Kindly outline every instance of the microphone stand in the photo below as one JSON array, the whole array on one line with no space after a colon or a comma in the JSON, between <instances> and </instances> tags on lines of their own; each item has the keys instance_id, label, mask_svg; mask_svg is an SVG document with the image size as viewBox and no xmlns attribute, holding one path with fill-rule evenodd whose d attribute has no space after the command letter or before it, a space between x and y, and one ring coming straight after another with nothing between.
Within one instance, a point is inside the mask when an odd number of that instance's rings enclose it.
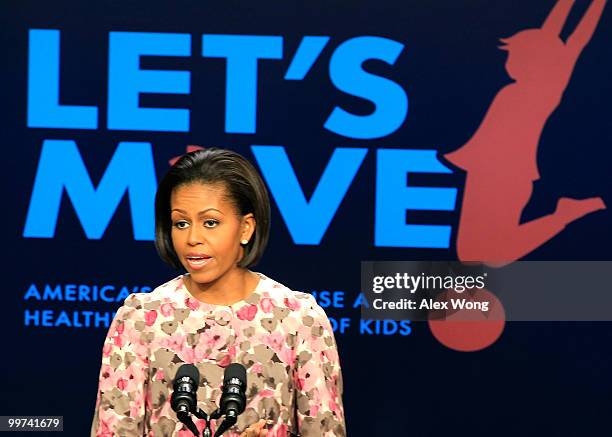
<instances>
[{"instance_id":1,"label":"microphone stand","mask_svg":"<svg viewBox=\"0 0 612 437\"><path fill-rule=\"evenodd\" d=\"M204 419L206 423L206 427L203 431L203 437L212 437L212 432L210 428L210 419L217 419L221 417L221 412L218 408L209 416L200 408L193 412L193 415L200 419ZM177 413L177 417L181 422L185 424L190 431L197 437L200 437L199 431L196 426L193 422L189 414L188 410L179 407L179 411ZM219 430L218 429L216 434L215 432L215 437L216 437ZM222 425L222 427L225 423L225 420ZM222 432L226 430L224 429Z\"/></svg>"},{"instance_id":2,"label":"microphone stand","mask_svg":"<svg viewBox=\"0 0 612 437\"><path fill-rule=\"evenodd\" d=\"M224 421L220 424L216 431L214 435L214 437L220 437L223 433L237 422L237 415L235 410L231 409L226 413Z\"/></svg>"}]
</instances>

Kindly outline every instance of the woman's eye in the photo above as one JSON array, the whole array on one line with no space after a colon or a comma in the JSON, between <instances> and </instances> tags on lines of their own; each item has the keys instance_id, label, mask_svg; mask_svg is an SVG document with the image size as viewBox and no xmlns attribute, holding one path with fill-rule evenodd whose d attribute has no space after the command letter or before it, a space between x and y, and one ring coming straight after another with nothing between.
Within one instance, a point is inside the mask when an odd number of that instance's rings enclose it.
<instances>
[{"instance_id":1,"label":"woman's eye","mask_svg":"<svg viewBox=\"0 0 612 437\"><path fill-rule=\"evenodd\" d=\"M179 221L174 224L175 227L179 229L183 229L187 227L188 223L184 221ZM186 226L183 226L184 225Z\"/></svg>"},{"instance_id":2,"label":"woman's eye","mask_svg":"<svg viewBox=\"0 0 612 437\"><path fill-rule=\"evenodd\" d=\"M204 226L210 228L215 227L219 223L218 221L213 219L209 219L204 221Z\"/></svg>"}]
</instances>

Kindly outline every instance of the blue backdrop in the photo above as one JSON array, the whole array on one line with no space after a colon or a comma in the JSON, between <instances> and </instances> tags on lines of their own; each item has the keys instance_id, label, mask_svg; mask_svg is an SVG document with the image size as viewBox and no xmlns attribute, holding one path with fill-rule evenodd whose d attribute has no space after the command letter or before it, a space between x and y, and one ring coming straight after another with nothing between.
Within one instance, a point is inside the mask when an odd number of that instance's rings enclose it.
<instances>
[{"instance_id":1,"label":"blue backdrop","mask_svg":"<svg viewBox=\"0 0 612 437\"><path fill-rule=\"evenodd\" d=\"M313 292L334 323L344 376L347 429L350 436L383 435L572 435L607 431L612 384L609 375L612 326L608 323L508 323L499 340L479 352L459 353L437 342L424 322L372 322L359 320L360 264L362 260L453 260L465 174L436 159L436 154L458 148L473 135L497 91L511 81L504 69L507 53L497 49L499 38L541 25L555 1L458 1L216 2L80 2L4 1L1 6L3 48L1 128L4 161L5 297L1 318L4 328L3 378L0 414L64 415L67 435L87 435L93 414L102 343L114 312L129 292L148 291L179 274L160 262L153 244L153 198L158 180L188 145L229 147L247 156L262 172L271 194L273 216L270 245L257 269L294 289ZM608 205L612 201L610 128L612 15L606 9L593 37L579 59L559 108L550 116L540 140L538 163L542 175L524 212L525 219L553 212L557 198L601 196ZM606 209L577 221L523 259L540 260L612 260L612 217ZM567 36L591 2L577 0L562 36ZM440 190L406 193L406 173L409 185Z\"/></svg>"}]
</instances>

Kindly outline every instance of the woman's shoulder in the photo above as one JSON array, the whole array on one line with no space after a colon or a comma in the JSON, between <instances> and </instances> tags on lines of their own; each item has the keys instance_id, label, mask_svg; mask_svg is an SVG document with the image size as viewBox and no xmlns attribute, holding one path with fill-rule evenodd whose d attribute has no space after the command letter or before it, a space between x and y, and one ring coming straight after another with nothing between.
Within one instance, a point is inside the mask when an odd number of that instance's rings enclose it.
<instances>
[{"instance_id":1,"label":"woman's shoulder","mask_svg":"<svg viewBox=\"0 0 612 437\"><path fill-rule=\"evenodd\" d=\"M182 287L182 274L156 287L152 290L148 292L136 293L131 293L124 301L123 306L136 309L151 309L150 306L155 305L163 301L174 300L179 298L179 294L176 292Z\"/></svg>"},{"instance_id":2,"label":"woman's shoulder","mask_svg":"<svg viewBox=\"0 0 612 437\"><path fill-rule=\"evenodd\" d=\"M292 311L300 312L303 315L316 315L320 316L324 312L318 304L313 296L309 293L292 289L284 284L261 273L255 272L261 278L256 290L260 300L271 299L275 301L276 305L285 307Z\"/></svg>"},{"instance_id":3,"label":"woman's shoulder","mask_svg":"<svg viewBox=\"0 0 612 437\"><path fill-rule=\"evenodd\" d=\"M274 279L260 272L254 272L261 278L253 294L242 303L267 306L284 307L293 312L299 313L303 316L309 315L314 316L325 316L324 310L318 304L315 298L309 293L293 289ZM143 293L132 293L125 299L122 309L134 314L140 312L134 310L149 310L157 308L162 304L171 302L180 305L185 304L184 300L190 298L181 292L183 285L183 276L180 275L160 285L149 292Z\"/></svg>"}]
</instances>

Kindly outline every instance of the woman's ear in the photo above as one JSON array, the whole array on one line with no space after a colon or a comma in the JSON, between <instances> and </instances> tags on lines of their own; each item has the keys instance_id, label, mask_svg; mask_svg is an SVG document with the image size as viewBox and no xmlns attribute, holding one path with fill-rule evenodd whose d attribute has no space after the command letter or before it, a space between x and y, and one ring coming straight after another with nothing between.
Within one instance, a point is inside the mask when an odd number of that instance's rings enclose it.
<instances>
[{"instance_id":1,"label":"woman's ear","mask_svg":"<svg viewBox=\"0 0 612 437\"><path fill-rule=\"evenodd\" d=\"M254 234L256 226L256 221L254 215L251 213L249 213L243 216L242 222L241 239L240 237L241 242L246 241L250 241Z\"/></svg>"}]
</instances>

